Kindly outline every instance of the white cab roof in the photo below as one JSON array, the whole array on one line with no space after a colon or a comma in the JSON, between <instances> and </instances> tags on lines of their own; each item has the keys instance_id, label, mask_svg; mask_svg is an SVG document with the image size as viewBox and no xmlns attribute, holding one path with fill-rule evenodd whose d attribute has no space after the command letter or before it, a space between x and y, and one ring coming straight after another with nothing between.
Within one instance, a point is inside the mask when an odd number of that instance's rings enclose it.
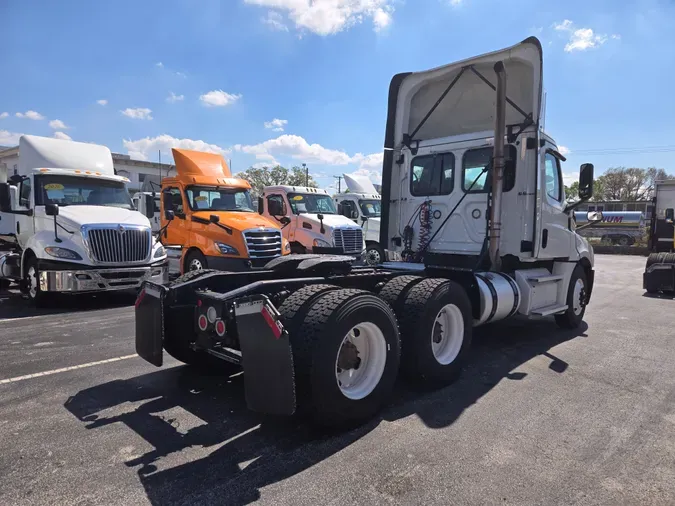
<instances>
[{"instance_id":1,"label":"white cab roof","mask_svg":"<svg viewBox=\"0 0 675 506\"><path fill-rule=\"evenodd\" d=\"M22 135L19 142L19 154L18 173L26 176L36 169L48 168L55 169L66 169L70 171L78 170L82 172L88 171L94 177L98 175L115 176L112 156L110 150L106 146L30 135ZM123 180L127 178L119 178Z\"/></svg>"},{"instance_id":2,"label":"white cab roof","mask_svg":"<svg viewBox=\"0 0 675 506\"><path fill-rule=\"evenodd\" d=\"M378 193L376 189L373 184L367 176L365 176L354 174L342 174L348 189L351 193L365 194L376 194Z\"/></svg>"}]
</instances>

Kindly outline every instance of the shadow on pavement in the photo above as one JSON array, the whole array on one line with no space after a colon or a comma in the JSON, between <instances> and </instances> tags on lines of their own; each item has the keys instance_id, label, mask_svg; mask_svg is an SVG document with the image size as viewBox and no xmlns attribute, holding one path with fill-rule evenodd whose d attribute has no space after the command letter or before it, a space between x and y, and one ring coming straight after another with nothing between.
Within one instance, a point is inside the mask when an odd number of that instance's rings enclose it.
<instances>
[{"instance_id":1,"label":"shadow on pavement","mask_svg":"<svg viewBox=\"0 0 675 506\"><path fill-rule=\"evenodd\" d=\"M127 291L123 292L113 292L93 294L80 294L76 295L60 294L49 301L49 306L41 308L37 308L17 290L0 291L0 321L5 318L21 318L75 312L96 310L113 308L134 305L136 293Z\"/></svg>"},{"instance_id":2,"label":"shadow on pavement","mask_svg":"<svg viewBox=\"0 0 675 506\"><path fill-rule=\"evenodd\" d=\"M261 488L299 473L338 452L373 430L383 421L393 421L416 414L430 429L448 427L468 408L502 381L519 381L527 376L517 368L534 357L542 355L551 360L549 368L556 373L564 373L569 365L550 351L557 345L585 334L586 326L574 331L559 331L549 319L536 322L514 321L475 330L472 354L460 380L448 387L432 392L420 392L399 381L391 404L379 417L354 430L338 434L320 434L297 418L280 419L252 413L246 409L243 392L243 378L241 374L230 377L203 376L184 366L162 370L127 380L119 380L82 390L66 402L65 407L92 430L120 421L151 445L151 451L125 464L137 468L138 476L151 503L155 505L209 503L234 505L246 504L259 498ZM190 447L205 447L210 453L203 458L170 467L162 459ZM206 423L184 429L165 412L180 407ZM130 409L128 403L141 404Z\"/></svg>"}]
</instances>

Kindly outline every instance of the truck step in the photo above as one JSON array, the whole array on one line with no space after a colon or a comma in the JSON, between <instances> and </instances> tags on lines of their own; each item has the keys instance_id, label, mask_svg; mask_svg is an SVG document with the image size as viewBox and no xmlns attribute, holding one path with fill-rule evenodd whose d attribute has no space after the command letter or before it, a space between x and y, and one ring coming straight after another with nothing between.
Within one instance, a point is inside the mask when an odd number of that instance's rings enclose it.
<instances>
[{"instance_id":1,"label":"truck step","mask_svg":"<svg viewBox=\"0 0 675 506\"><path fill-rule=\"evenodd\" d=\"M545 275L543 276L539 276L527 277L528 281L538 283L544 283L558 281L563 279L563 275Z\"/></svg>"},{"instance_id":2,"label":"truck step","mask_svg":"<svg viewBox=\"0 0 675 506\"><path fill-rule=\"evenodd\" d=\"M567 310L568 305L563 305L553 304L555 305L546 306L532 311L531 314L537 316L546 316L561 312Z\"/></svg>"}]
</instances>

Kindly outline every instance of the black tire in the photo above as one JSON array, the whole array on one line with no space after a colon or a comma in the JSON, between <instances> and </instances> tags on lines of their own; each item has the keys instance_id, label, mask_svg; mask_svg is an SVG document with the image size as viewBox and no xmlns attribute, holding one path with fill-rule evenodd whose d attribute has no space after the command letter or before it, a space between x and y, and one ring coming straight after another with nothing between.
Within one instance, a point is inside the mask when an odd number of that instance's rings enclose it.
<instances>
[{"instance_id":1,"label":"black tire","mask_svg":"<svg viewBox=\"0 0 675 506\"><path fill-rule=\"evenodd\" d=\"M438 278L427 278L414 285L409 291L405 299L401 313L401 329L402 351L401 367L404 374L412 380L436 387L448 385L457 379L466 360L471 344L473 324L470 300L463 287L456 282ZM458 327L458 337L453 348L458 350L455 356L436 358L433 346L436 330L436 320L440 312L448 305L448 310L456 313L456 317L461 316L463 331Z\"/></svg>"},{"instance_id":2,"label":"black tire","mask_svg":"<svg viewBox=\"0 0 675 506\"><path fill-rule=\"evenodd\" d=\"M366 265L372 265L370 266L378 265L386 261L385 253L383 248L377 243L372 243L367 245L366 249L365 260Z\"/></svg>"},{"instance_id":3,"label":"black tire","mask_svg":"<svg viewBox=\"0 0 675 506\"><path fill-rule=\"evenodd\" d=\"M664 263L668 254L669 253L665 253L661 252L662 253L651 253L648 258L646 263L646 267L649 267L654 264L659 263Z\"/></svg>"},{"instance_id":4,"label":"black tire","mask_svg":"<svg viewBox=\"0 0 675 506\"><path fill-rule=\"evenodd\" d=\"M397 318L401 321L405 299L410 289L416 284L424 279L421 276L407 275L398 276L388 281L379 292L379 296L389 304L394 311Z\"/></svg>"},{"instance_id":5,"label":"black tire","mask_svg":"<svg viewBox=\"0 0 675 506\"><path fill-rule=\"evenodd\" d=\"M621 246L629 246L631 243L631 238L627 236L621 236L617 239L617 243Z\"/></svg>"},{"instance_id":6,"label":"black tire","mask_svg":"<svg viewBox=\"0 0 675 506\"><path fill-rule=\"evenodd\" d=\"M24 292L35 307L40 308L44 308L49 306L52 300L49 293L42 292L40 288L38 262L36 257L32 256L26 261L23 283L25 288ZM31 289L34 281L35 290Z\"/></svg>"},{"instance_id":7,"label":"black tire","mask_svg":"<svg viewBox=\"0 0 675 506\"><path fill-rule=\"evenodd\" d=\"M554 315L555 321L558 326L564 329L574 329L578 328L582 321L586 310L588 287L587 277L584 269L581 265L577 265L572 273L569 284L566 302L568 306L567 310L563 313ZM581 299L579 303L581 307L580 311L577 313L574 308L575 302L575 286L578 280L583 281L583 287L579 295Z\"/></svg>"},{"instance_id":8,"label":"black tire","mask_svg":"<svg viewBox=\"0 0 675 506\"><path fill-rule=\"evenodd\" d=\"M394 387L400 360L400 341L396 318L390 307L380 298L366 291L350 289L329 290L313 300L300 328L290 335L293 350L298 408L312 418L315 423L326 427L345 428L360 424L374 416L388 400ZM384 362L381 376L369 392L360 398L348 398L338 383L336 362L346 336L358 325L369 322L381 332L380 351L373 347L375 353L382 353L381 357Z\"/></svg>"},{"instance_id":9,"label":"black tire","mask_svg":"<svg viewBox=\"0 0 675 506\"><path fill-rule=\"evenodd\" d=\"M302 245L300 243L294 242L290 244L291 250L291 254L306 254L307 252L306 248Z\"/></svg>"},{"instance_id":10,"label":"black tire","mask_svg":"<svg viewBox=\"0 0 675 506\"><path fill-rule=\"evenodd\" d=\"M208 263L206 257L198 250L192 250L186 255L184 269L184 273L197 270L204 270L208 269ZM202 267L196 268L197 263Z\"/></svg>"}]
</instances>

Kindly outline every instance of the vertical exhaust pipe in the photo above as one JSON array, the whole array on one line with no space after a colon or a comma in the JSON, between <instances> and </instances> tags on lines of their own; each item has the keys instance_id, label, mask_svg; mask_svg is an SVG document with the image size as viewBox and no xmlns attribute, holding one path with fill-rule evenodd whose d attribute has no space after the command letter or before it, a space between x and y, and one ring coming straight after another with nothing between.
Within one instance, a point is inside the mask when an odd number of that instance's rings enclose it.
<instances>
[{"instance_id":1,"label":"vertical exhaust pipe","mask_svg":"<svg viewBox=\"0 0 675 506\"><path fill-rule=\"evenodd\" d=\"M501 214L503 186L503 176L505 163L504 156L504 140L506 132L506 75L503 62L499 61L493 66L497 77L496 94L496 103L494 137L493 162L491 183L492 187L492 201L490 219L489 255L492 271L498 271L501 267L499 247L501 235Z\"/></svg>"}]
</instances>

